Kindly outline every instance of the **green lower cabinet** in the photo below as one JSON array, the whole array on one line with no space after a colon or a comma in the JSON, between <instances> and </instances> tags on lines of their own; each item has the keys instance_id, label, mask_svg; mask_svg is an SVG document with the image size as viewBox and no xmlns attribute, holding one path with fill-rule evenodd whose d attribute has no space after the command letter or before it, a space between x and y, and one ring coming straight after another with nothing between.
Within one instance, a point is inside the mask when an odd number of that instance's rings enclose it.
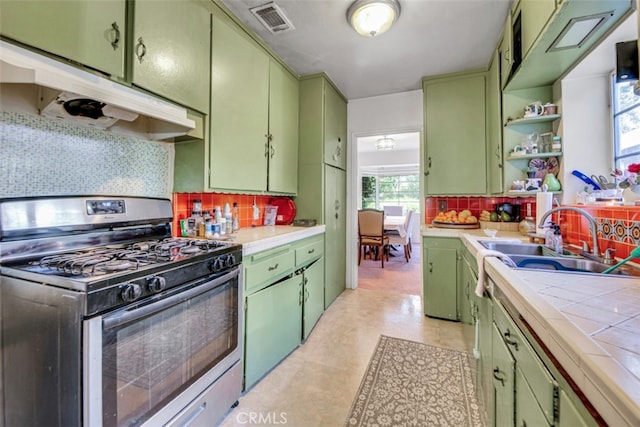
<instances>
[{"instance_id":1,"label":"green lower cabinet","mask_svg":"<svg viewBox=\"0 0 640 427\"><path fill-rule=\"evenodd\" d=\"M346 171L328 165L324 165L325 181L324 209L325 231L325 299L324 303L326 308L346 289L346 178Z\"/></svg>"},{"instance_id":2,"label":"green lower cabinet","mask_svg":"<svg viewBox=\"0 0 640 427\"><path fill-rule=\"evenodd\" d=\"M303 319L302 323L303 333L302 338L305 339L309 336L313 328L318 321L324 310L324 258L321 258L312 264L304 271L303 308Z\"/></svg>"},{"instance_id":3,"label":"green lower cabinet","mask_svg":"<svg viewBox=\"0 0 640 427\"><path fill-rule=\"evenodd\" d=\"M583 417L577 407L586 410L580 403L579 406L573 404L567 393L563 390L560 390L559 397L559 421L557 425L559 427L586 427L595 425L593 418L587 415ZM592 422L586 422L587 418Z\"/></svg>"},{"instance_id":4,"label":"green lower cabinet","mask_svg":"<svg viewBox=\"0 0 640 427\"><path fill-rule=\"evenodd\" d=\"M546 418L545 414L537 403L536 397L527 382L522 372L519 368L516 368L516 426L537 427L549 427L550 425Z\"/></svg>"},{"instance_id":5,"label":"green lower cabinet","mask_svg":"<svg viewBox=\"0 0 640 427\"><path fill-rule=\"evenodd\" d=\"M244 371L245 379L244 390L248 389L299 345L302 333L302 303L303 279L302 275L296 275L291 278L279 282L246 297L245 314L245 348Z\"/></svg>"},{"instance_id":6,"label":"green lower cabinet","mask_svg":"<svg viewBox=\"0 0 640 427\"><path fill-rule=\"evenodd\" d=\"M427 316L451 320L458 320L458 301L459 253L459 239L437 238L424 238L423 288L424 300L424 309Z\"/></svg>"},{"instance_id":7,"label":"green lower cabinet","mask_svg":"<svg viewBox=\"0 0 640 427\"><path fill-rule=\"evenodd\" d=\"M511 355L497 327L493 325L492 350L492 354L494 401L494 427L501 427L514 426L514 420L515 410L514 406L515 378L515 360Z\"/></svg>"}]
</instances>

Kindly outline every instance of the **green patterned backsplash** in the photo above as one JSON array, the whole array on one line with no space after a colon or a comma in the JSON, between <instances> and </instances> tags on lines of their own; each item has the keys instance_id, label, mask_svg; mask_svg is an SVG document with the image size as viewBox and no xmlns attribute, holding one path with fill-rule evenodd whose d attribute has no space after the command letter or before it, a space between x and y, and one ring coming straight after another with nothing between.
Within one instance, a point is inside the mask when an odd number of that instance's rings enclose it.
<instances>
[{"instance_id":1,"label":"green patterned backsplash","mask_svg":"<svg viewBox=\"0 0 640 427\"><path fill-rule=\"evenodd\" d=\"M171 198L173 178L174 146L169 143L155 142L79 126L38 116L9 112L0 112L0 198L10 197L70 195L115 195Z\"/></svg>"}]
</instances>

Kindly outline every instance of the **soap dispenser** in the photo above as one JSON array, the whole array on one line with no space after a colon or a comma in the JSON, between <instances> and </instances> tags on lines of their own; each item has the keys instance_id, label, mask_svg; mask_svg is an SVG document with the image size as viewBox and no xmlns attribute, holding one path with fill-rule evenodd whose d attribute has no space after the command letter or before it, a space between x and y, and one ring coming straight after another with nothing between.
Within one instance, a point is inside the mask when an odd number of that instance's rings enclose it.
<instances>
[{"instance_id":1,"label":"soap dispenser","mask_svg":"<svg viewBox=\"0 0 640 427\"><path fill-rule=\"evenodd\" d=\"M554 244L553 249L556 253L561 254L563 253L563 241L559 225L555 225L553 226L554 230L553 242Z\"/></svg>"},{"instance_id":2,"label":"soap dispenser","mask_svg":"<svg viewBox=\"0 0 640 427\"><path fill-rule=\"evenodd\" d=\"M545 246L550 249L554 250L555 244L555 223L551 222L546 228L545 235Z\"/></svg>"}]
</instances>

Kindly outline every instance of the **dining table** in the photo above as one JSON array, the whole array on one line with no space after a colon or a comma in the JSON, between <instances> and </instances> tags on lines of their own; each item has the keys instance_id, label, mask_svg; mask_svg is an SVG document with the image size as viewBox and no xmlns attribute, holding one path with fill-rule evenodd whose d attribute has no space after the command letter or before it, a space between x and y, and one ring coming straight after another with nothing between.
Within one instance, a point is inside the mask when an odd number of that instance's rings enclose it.
<instances>
[{"instance_id":1,"label":"dining table","mask_svg":"<svg viewBox=\"0 0 640 427\"><path fill-rule=\"evenodd\" d=\"M391 231L396 231L400 236L404 238L407 232L405 228L404 222L406 217L404 215L398 216L387 215L384 219L384 232Z\"/></svg>"}]
</instances>

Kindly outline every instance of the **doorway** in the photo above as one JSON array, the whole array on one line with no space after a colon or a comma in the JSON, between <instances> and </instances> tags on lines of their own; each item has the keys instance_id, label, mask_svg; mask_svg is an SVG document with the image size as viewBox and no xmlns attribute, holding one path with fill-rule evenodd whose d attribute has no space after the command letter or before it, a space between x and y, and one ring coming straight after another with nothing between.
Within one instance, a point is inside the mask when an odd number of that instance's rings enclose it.
<instances>
[{"instance_id":1,"label":"doorway","mask_svg":"<svg viewBox=\"0 0 640 427\"><path fill-rule=\"evenodd\" d=\"M390 252L390 256L383 269L379 260L363 259L358 267L358 251L350 259L354 260L353 271L353 284L364 289L382 290L417 295L421 295L422 279L420 238L420 228L422 220L421 161L421 132L417 130L383 134L361 135L353 136L352 164L351 183L349 189L356 196L350 199L356 213L358 209L369 208L383 210L385 206L395 207L405 215L409 209L413 210L413 226L407 231L411 237L411 251L409 261L405 259L403 246L395 245ZM351 234L357 243L357 213Z\"/></svg>"}]
</instances>

